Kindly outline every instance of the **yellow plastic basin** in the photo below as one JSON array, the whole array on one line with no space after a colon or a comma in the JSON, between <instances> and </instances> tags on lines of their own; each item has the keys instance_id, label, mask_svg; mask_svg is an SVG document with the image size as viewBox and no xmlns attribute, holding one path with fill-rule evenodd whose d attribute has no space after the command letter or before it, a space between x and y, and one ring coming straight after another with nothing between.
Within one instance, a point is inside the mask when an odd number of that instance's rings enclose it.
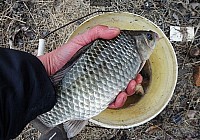
<instances>
[{"instance_id":1,"label":"yellow plastic basin","mask_svg":"<svg viewBox=\"0 0 200 140\"><path fill-rule=\"evenodd\" d=\"M70 37L71 38L79 34L96 25L105 25L115 27L122 29L131 30L151 30L157 32L161 39L157 43L156 47L153 53L150 58L150 63L152 71L151 82L145 95L134 105L130 107L125 108L116 110L111 109L107 109L101 113L97 116L93 117L90 121L98 125L109 128L128 128L140 125L152 119L157 115L163 110L170 100L173 94L177 79L177 73L178 69L176 56L174 52L173 48L170 42L160 28L153 23L147 19L141 16L135 14L120 12L114 13L107 13L95 16L86 21L82 24L74 31Z\"/></svg>"}]
</instances>

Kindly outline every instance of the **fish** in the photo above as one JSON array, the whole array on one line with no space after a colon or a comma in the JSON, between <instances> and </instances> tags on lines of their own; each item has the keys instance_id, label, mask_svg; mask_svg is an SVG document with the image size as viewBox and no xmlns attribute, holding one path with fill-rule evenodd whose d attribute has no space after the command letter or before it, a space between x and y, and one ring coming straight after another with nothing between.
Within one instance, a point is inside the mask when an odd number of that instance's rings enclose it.
<instances>
[{"instance_id":1,"label":"fish","mask_svg":"<svg viewBox=\"0 0 200 140\"><path fill-rule=\"evenodd\" d=\"M57 96L57 102L53 108L50 111L36 117L44 124L49 127L53 127L62 123L64 124L64 127L69 139L79 133L84 127L89 119L99 114L108 107L109 104L115 99L119 92L124 90L128 84L130 80L134 79L141 70L146 62L149 58L153 51L156 45L158 34L152 31L121 30L119 35L115 38L110 40L98 39L80 49L66 65L52 77L52 80L55 84L55 88Z\"/></svg>"}]
</instances>

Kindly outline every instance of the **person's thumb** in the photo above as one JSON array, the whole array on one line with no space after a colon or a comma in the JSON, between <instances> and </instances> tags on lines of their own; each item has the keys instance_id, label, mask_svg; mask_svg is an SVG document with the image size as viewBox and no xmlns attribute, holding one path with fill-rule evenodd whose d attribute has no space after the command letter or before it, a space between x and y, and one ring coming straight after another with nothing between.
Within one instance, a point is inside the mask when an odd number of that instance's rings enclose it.
<instances>
[{"instance_id":1,"label":"person's thumb","mask_svg":"<svg viewBox=\"0 0 200 140\"><path fill-rule=\"evenodd\" d=\"M106 39L111 39L119 35L120 31L118 28L111 28L107 26L99 25L98 25L79 35L70 40L69 42L65 44L53 51L43 56L40 56L39 58L42 62L44 64L45 68L47 67L49 75L51 75L53 74L64 66L72 57L80 48L99 38Z\"/></svg>"}]
</instances>

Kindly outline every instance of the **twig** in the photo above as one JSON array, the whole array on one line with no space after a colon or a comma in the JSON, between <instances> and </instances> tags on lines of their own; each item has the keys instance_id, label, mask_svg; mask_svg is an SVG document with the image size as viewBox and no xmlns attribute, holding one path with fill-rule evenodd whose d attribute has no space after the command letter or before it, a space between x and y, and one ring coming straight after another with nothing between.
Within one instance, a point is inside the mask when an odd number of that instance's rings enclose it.
<instances>
[{"instance_id":1,"label":"twig","mask_svg":"<svg viewBox=\"0 0 200 140\"><path fill-rule=\"evenodd\" d=\"M28 11L34 22L37 27L37 24L33 16L28 7L25 3L24 1L23 3L24 5ZM35 31L34 31L35 33L37 32Z\"/></svg>"},{"instance_id":2,"label":"twig","mask_svg":"<svg viewBox=\"0 0 200 140\"><path fill-rule=\"evenodd\" d=\"M26 24L24 23L27 23L21 20L17 19L7 16L3 16L3 17L13 20ZM1 18L0 20L2 20Z\"/></svg>"},{"instance_id":3,"label":"twig","mask_svg":"<svg viewBox=\"0 0 200 140\"><path fill-rule=\"evenodd\" d=\"M196 130L200 130L200 128L197 126L192 125L187 122L190 120L198 120L198 118L194 118L190 119L184 120L184 123L189 127L191 127L195 129Z\"/></svg>"},{"instance_id":4,"label":"twig","mask_svg":"<svg viewBox=\"0 0 200 140\"><path fill-rule=\"evenodd\" d=\"M188 56L190 50L195 39L195 37L200 27L200 22L197 26L197 28L195 32L194 36L192 40L188 50L184 60L183 63L182 68L182 70L185 64L186 59Z\"/></svg>"},{"instance_id":5,"label":"twig","mask_svg":"<svg viewBox=\"0 0 200 140\"><path fill-rule=\"evenodd\" d=\"M25 2L23 2L24 5L28 11L33 20L35 24L36 25L37 25L35 20L27 5L26 6Z\"/></svg>"},{"instance_id":6,"label":"twig","mask_svg":"<svg viewBox=\"0 0 200 140\"><path fill-rule=\"evenodd\" d=\"M192 19L200 19L200 17L189 17Z\"/></svg>"},{"instance_id":7,"label":"twig","mask_svg":"<svg viewBox=\"0 0 200 140\"><path fill-rule=\"evenodd\" d=\"M159 126L157 125L156 127L162 131L171 138L174 139L176 139L174 137L169 134L163 129ZM150 125L154 126L154 124L149 122Z\"/></svg>"},{"instance_id":8,"label":"twig","mask_svg":"<svg viewBox=\"0 0 200 140\"><path fill-rule=\"evenodd\" d=\"M110 128L107 128L99 126L85 125L88 127L95 128L105 129L110 130Z\"/></svg>"},{"instance_id":9,"label":"twig","mask_svg":"<svg viewBox=\"0 0 200 140\"><path fill-rule=\"evenodd\" d=\"M52 16L50 16L50 20L51 20L53 25L56 26L55 22L54 21L55 19L57 24L58 22L56 16L53 14L49 8L46 9L48 9L48 13Z\"/></svg>"},{"instance_id":10,"label":"twig","mask_svg":"<svg viewBox=\"0 0 200 140\"><path fill-rule=\"evenodd\" d=\"M184 17L184 16L181 12L176 10L172 8L169 9L171 10L178 13L182 16L182 19L186 22L187 22Z\"/></svg>"},{"instance_id":11,"label":"twig","mask_svg":"<svg viewBox=\"0 0 200 140\"><path fill-rule=\"evenodd\" d=\"M187 65L192 65L200 63L200 61L196 61L196 62L184 64Z\"/></svg>"},{"instance_id":12,"label":"twig","mask_svg":"<svg viewBox=\"0 0 200 140\"><path fill-rule=\"evenodd\" d=\"M55 2L53 1L36 1L34 2L40 3L44 3L44 2L48 4L49 3Z\"/></svg>"}]
</instances>

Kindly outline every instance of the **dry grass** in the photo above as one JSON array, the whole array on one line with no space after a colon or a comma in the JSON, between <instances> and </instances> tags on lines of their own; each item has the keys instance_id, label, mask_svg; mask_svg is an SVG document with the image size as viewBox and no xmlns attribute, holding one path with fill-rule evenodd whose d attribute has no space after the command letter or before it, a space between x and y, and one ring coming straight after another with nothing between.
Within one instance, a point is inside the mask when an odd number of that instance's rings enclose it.
<instances>
[{"instance_id":1,"label":"dry grass","mask_svg":"<svg viewBox=\"0 0 200 140\"><path fill-rule=\"evenodd\" d=\"M196 30L200 21L200 7L192 8L191 2L196 2L199 0L185 0L173 2L172 0L161 0L144 2L143 0L131 1L133 0L111 0L111 6L107 7L103 6L90 6L90 0L51 0L47 1L39 0L24 0L22 1L6 0L0 2L0 46L25 51L33 54L37 53L38 40L41 35L44 35L61 26L68 22L98 10L125 11L141 15L149 19L158 25L165 33L169 37L169 25L194 26ZM192 71L193 65L199 65L200 58L191 58L187 56L188 49L195 46L200 47L200 30L199 28L193 42L174 42L173 44L178 60L179 72L177 85L172 99L166 108L156 118L145 124L135 128L123 130L101 128L93 124L91 124L82 131L81 134L72 139L111 139L109 140L142 139L200 139L200 88L193 86ZM65 42L68 37L83 20L66 27L51 35L46 39L47 45L46 52L49 52ZM35 129L28 125L22 133L16 140L29 139L38 139L39 133Z\"/></svg>"}]
</instances>

